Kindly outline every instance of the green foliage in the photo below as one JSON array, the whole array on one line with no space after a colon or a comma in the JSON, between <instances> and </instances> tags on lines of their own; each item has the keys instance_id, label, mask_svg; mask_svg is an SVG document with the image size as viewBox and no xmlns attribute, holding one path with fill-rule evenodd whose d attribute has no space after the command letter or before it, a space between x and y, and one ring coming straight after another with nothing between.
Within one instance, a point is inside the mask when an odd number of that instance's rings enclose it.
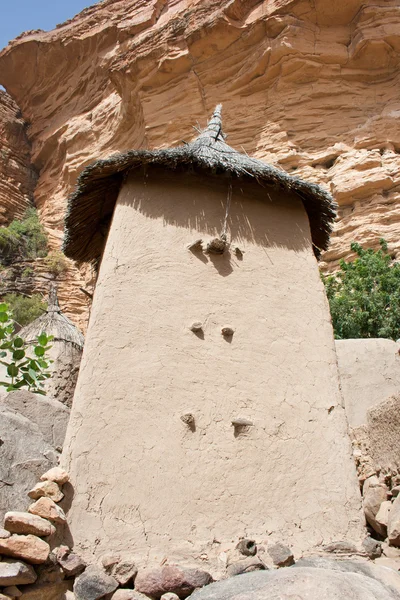
<instances>
[{"instance_id":1,"label":"green foliage","mask_svg":"<svg viewBox=\"0 0 400 600\"><path fill-rule=\"evenodd\" d=\"M47 236L43 226L40 222L38 217L37 212L34 208L29 208L26 212L22 220L13 220L8 227L0 227L0 262L3 266L11 264L15 259L33 259L39 257L43 257L47 255Z\"/></svg>"},{"instance_id":2,"label":"green foliage","mask_svg":"<svg viewBox=\"0 0 400 600\"><path fill-rule=\"evenodd\" d=\"M30 297L24 296L15 293L11 293L4 296L3 301L10 306L9 307L12 312L14 321L21 326L27 325L43 314L47 307L45 303L44 303L40 294L34 294Z\"/></svg>"},{"instance_id":3,"label":"green foliage","mask_svg":"<svg viewBox=\"0 0 400 600\"><path fill-rule=\"evenodd\" d=\"M322 277L329 302L334 331L336 339L363 338L390 338L396 341L400 336L400 264L393 261L388 253L387 243L380 239L381 250L364 249L357 243L351 244L351 249L357 254L357 258L352 262L340 261L340 271L334 275Z\"/></svg>"},{"instance_id":4,"label":"green foliage","mask_svg":"<svg viewBox=\"0 0 400 600\"><path fill-rule=\"evenodd\" d=\"M67 271L68 267L67 260L65 256L62 252L58 250L50 251L44 261L45 266L48 271L55 277L56 277L63 273Z\"/></svg>"},{"instance_id":5,"label":"green foliage","mask_svg":"<svg viewBox=\"0 0 400 600\"><path fill-rule=\"evenodd\" d=\"M20 389L25 388L34 393L45 395L44 386L44 381L50 377L49 366L51 362L46 355L50 349L49 342L53 339L52 336L47 336L43 331L37 338L36 343L31 346L31 350L29 352L26 343L20 336L14 336L15 323L12 318L12 315L7 304L3 303L0 306L0 363L7 368L6 381L0 381L0 386L6 387L8 392Z\"/></svg>"}]
</instances>

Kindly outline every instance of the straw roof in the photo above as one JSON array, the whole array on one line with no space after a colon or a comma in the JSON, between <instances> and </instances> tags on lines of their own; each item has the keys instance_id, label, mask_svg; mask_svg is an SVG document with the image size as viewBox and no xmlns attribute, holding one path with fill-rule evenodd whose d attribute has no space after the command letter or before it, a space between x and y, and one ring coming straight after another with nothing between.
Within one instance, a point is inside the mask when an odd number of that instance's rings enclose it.
<instances>
[{"instance_id":1,"label":"straw roof","mask_svg":"<svg viewBox=\"0 0 400 600\"><path fill-rule=\"evenodd\" d=\"M45 313L31 323L20 330L19 335L28 343L32 343L36 341L37 336L44 332L49 336L52 335L55 341L59 341L71 343L79 349L82 349L84 344L84 337L78 329L61 311L58 301L56 289L54 285L52 285L49 292L48 307Z\"/></svg>"},{"instance_id":2,"label":"straw roof","mask_svg":"<svg viewBox=\"0 0 400 600\"><path fill-rule=\"evenodd\" d=\"M294 192L302 201L309 217L314 251L318 258L321 251L327 249L334 219L336 215L334 202L329 194L319 186L291 176L279 169L235 150L226 143L222 130L221 113L221 104L216 109L206 128L190 143L173 148L154 150L133 150L113 155L107 159L94 162L85 168L78 179L75 191L69 196L65 224L64 252L69 257L79 262L86 262L98 259L101 255L105 239L119 191L125 176L131 169L146 165L158 165L170 170L185 169L217 176L228 175L234 180L253 180L262 186L271 186L287 192ZM267 189L264 196L268 199Z\"/></svg>"}]
</instances>

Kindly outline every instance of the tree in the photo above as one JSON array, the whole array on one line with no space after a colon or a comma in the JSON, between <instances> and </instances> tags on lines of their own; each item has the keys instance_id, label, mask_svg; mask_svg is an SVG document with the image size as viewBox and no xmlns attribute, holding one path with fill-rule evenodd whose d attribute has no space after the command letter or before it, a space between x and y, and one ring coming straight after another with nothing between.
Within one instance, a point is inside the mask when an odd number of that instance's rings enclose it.
<instances>
[{"instance_id":1,"label":"tree","mask_svg":"<svg viewBox=\"0 0 400 600\"><path fill-rule=\"evenodd\" d=\"M367 249L356 243L351 244L351 250L357 254L357 258L352 261L340 261L340 269L336 274L329 276L322 276L329 303L334 331L336 339L363 338L390 338L396 341L400 336L400 264L393 261L388 252L387 243L381 238L379 250Z\"/></svg>"},{"instance_id":2,"label":"tree","mask_svg":"<svg viewBox=\"0 0 400 600\"><path fill-rule=\"evenodd\" d=\"M51 376L48 370L50 362L46 355L50 348L49 343L53 338L47 335L43 331L37 338L36 343L29 345L30 350L28 350L28 344L20 337L14 335L14 329L15 325L11 313L7 304L3 303L0 306L0 362L6 369L6 377L7 381L0 381L0 386L6 387L8 392L25 388L34 393L45 395L44 386L44 381Z\"/></svg>"}]
</instances>

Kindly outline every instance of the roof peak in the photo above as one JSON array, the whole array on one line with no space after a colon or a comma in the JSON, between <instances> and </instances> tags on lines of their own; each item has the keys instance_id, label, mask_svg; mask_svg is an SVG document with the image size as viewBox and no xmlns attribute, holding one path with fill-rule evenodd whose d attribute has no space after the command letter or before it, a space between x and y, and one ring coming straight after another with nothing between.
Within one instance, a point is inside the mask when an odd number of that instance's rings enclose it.
<instances>
[{"instance_id":1,"label":"roof peak","mask_svg":"<svg viewBox=\"0 0 400 600\"><path fill-rule=\"evenodd\" d=\"M50 285L48 297L48 305L47 312L61 312L58 299L57 288L55 284L51 283Z\"/></svg>"},{"instance_id":2,"label":"roof peak","mask_svg":"<svg viewBox=\"0 0 400 600\"><path fill-rule=\"evenodd\" d=\"M222 104L218 104L215 109L207 125L200 134L197 139L206 138L211 138L216 141L220 136L223 140L225 137L222 130L222 115L221 117L222 109Z\"/></svg>"}]
</instances>

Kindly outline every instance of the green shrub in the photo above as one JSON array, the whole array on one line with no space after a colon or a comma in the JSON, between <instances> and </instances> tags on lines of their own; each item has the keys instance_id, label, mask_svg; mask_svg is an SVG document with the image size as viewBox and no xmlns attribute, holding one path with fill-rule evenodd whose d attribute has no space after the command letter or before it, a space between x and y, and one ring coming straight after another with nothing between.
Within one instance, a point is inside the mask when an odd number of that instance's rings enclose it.
<instances>
[{"instance_id":1,"label":"green shrub","mask_svg":"<svg viewBox=\"0 0 400 600\"><path fill-rule=\"evenodd\" d=\"M58 250L53 251L49 252L44 261L45 266L48 271L49 272L56 277L63 273L67 271L68 267L67 260L65 256L62 252Z\"/></svg>"},{"instance_id":2,"label":"green shrub","mask_svg":"<svg viewBox=\"0 0 400 600\"><path fill-rule=\"evenodd\" d=\"M51 347L47 344L54 339L43 332L39 335L35 343L29 347L23 338L14 335L15 325L8 305L3 302L0 306L0 363L6 367L5 381L0 381L0 386L5 387L8 392L25 388L34 393L45 395L44 384L43 382L50 377L49 366L52 361L47 358L47 353Z\"/></svg>"},{"instance_id":3,"label":"green shrub","mask_svg":"<svg viewBox=\"0 0 400 600\"><path fill-rule=\"evenodd\" d=\"M11 293L4 296L3 300L8 306L12 313L14 321L19 325L24 326L30 323L40 316L46 310L47 306L43 301L40 294L34 294L30 297L29 297L14 293Z\"/></svg>"},{"instance_id":4,"label":"green shrub","mask_svg":"<svg viewBox=\"0 0 400 600\"><path fill-rule=\"evenodd\" d=\"M329 303L334 331L336 339L363 338L389 338L395 340L400 337L400 264L393 261L388 252L387 243L380 239L381 250L363 249L359 244L351 243L351 248L357 255L356 259L348 262L343 260L340 263L340 269L336 274L329 276L322 276Z\"/></svg>"},{"instance_id":5,"label":"green shrub","mask_svg":"<svg viewBox=\"0 0 400 600\"><path fill-rule=\"evenodd\" d=\"M43 226L39 220L36 209L30 207L26 212L21 220L14 219L8 227L0 227L0 261L3 265L7 265L17 259L33 259L39 257L45 257L47 254L47 236Z\"/></svg>"}]
</instances>

